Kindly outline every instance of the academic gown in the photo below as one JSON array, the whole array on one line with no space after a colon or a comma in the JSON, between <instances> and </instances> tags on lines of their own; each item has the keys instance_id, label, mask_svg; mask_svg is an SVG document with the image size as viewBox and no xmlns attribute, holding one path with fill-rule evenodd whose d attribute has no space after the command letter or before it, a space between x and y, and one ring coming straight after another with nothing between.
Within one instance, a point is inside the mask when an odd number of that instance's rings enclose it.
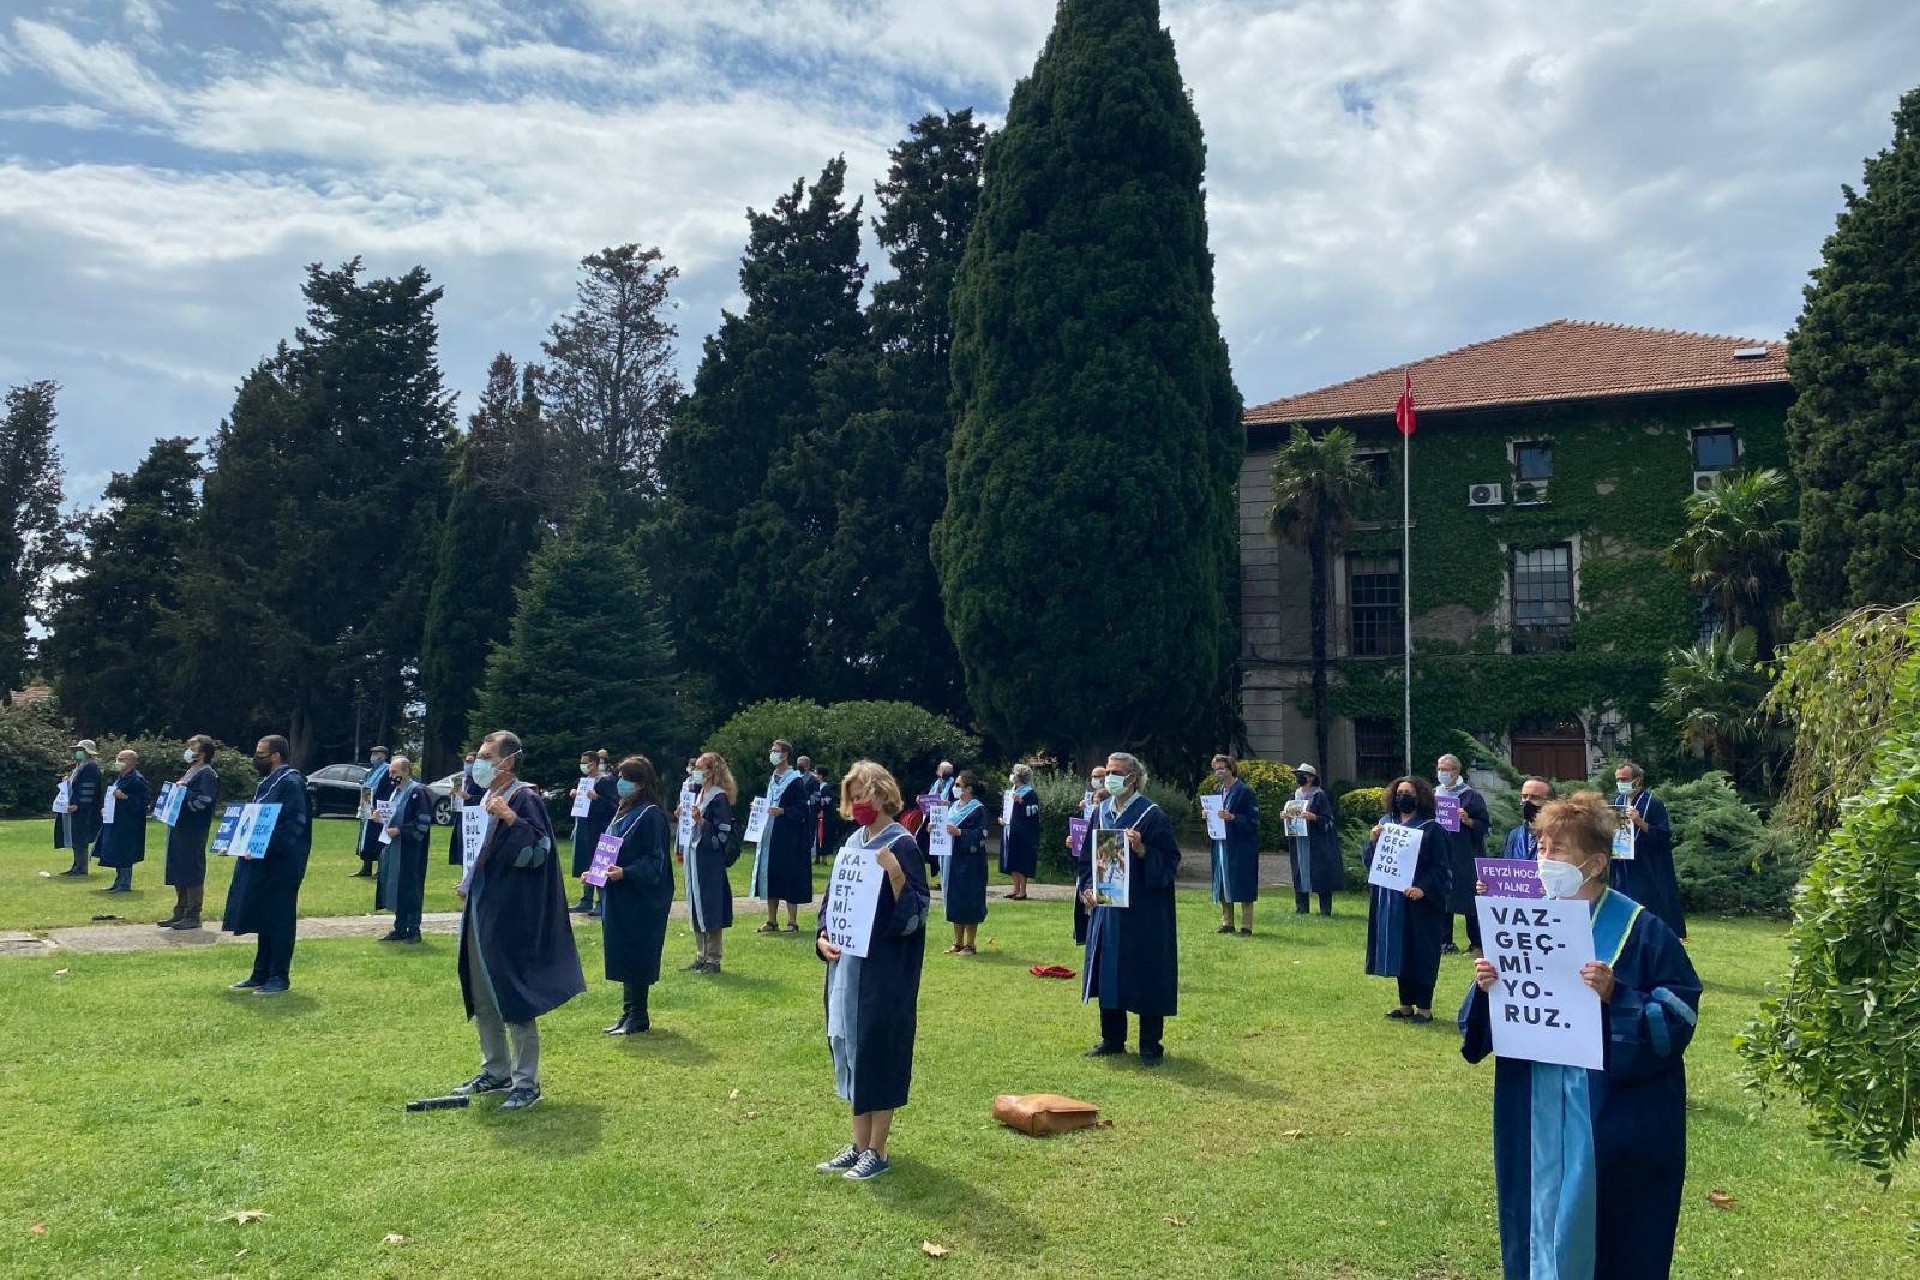
<instances>
[{"instance_id":1,"label":"academic gown","mask_svg":"<svg viewBox=\"0 0 1920 1280\"><path fill-rule=\"evenodd\" d=\"M585 991L585 981L573 935L551 821L535 787L516 782L506 796L516 820L511 826L491 816L487 838L472 870L462 920L462 936L477 940L482 971L472 972L469 946L459 947L458 969L467 1016L473 1017L475 983L487 982L504 1022L527 1023Z\"/></svg>"},{"instance_id":2,"label":"academic gown","mask_svg":"<svg viewBox=\"0 0 1920 1280\"><path fill-rule=\"evenodd\" d=\"M395 788L392 775L386 761L374 767L362 782L362 789L370 791L375 806L390 799ZM357 849L357 856L365 862L379 859L383 847L379 839L384 825L376 818L362 822Z\"/></svg>"},{"instance_id":3,"label":"academic gown","mask_svg":"<svg viewBox=\"0 0 1920 1280\"><path fill-rule=\"evenodd\" d=\"M1035 791L1030 785L1016 789L1011 818L1002 836L1000 866L1002 874L1016 874L1031 877L1037 874L1041 806Z\"/></svg>"},{"instance_id":4,"label":"academic gown","mask_svg":"<svg viewBox=\"0 0 1920 1280\"><path fill-rule=\"evenodd\" d=\"M1615 892L1595 903L1596 956L1613 965L1616 984L1610 1000L1602 1005L1605 1069L1596 1071L1497 1057L1494 1090L1494 1153L1505 1280L1544 1276L1601 1280L1657 1280L1670 1272L1681 1202L1686 1156L1685 1072L1682 1056L1694 1033L1702 985L1678 939L1656 916ZM1459 1015L1466 1061L1477 1063L1493 1052L1489 997L1472 986Z\"/></svg>"},{"instance_id":5,"label":"academic gown","mask_svg":"<svg viewBox=\"0 0 1920 1280\"><path fill-rule=\"evenodd\" d=\"M150 793L149 783L137 769L120 776L108 785L127 796L125 800L116 800L115 820L104 828L95 853L101 865L116 868L130 867L144 861Z\"/></svg>"},{"instance_id":6,"label":"academic gown","mask_svg":"<svg viewBox=\"0 0 1920 1280\"><path fill-rule=\"evenodd\" d=\"M1138 829L1142 836L1142 851L1129 853L1129 907L1096 906L1090 913L1085 946L1083 1002L1097 999L1102 1009L1121 1009L1137 1014L1169 1016L1177 1015L1178 961L1174 884L1181 856L1168 815L1144 796L1135 796L1123 812L1115 814L1110 803L1101 805L1095 818L1100 829ZM1076 895L1091 884L1093 859L1084 861L1076 886Z\"/></svg>"},{"instance_id":7,"label":"academic gown","mask_svg":"<svg viewBox=\"0 0 1920 1280\"><path fill-rule=\"evenodd\" d=\"M651 985L658 982L670 908L674 897L673 863L670 851L671 826L664 812L656 805L644 803L610 823L609 832L622 840L617 865L623 869L622 878L605 885L603 921L604 973L608 981Z\"/></svg>"},{"instance_id":8,"label":"academic gown","mask_svg":"<svg viewBox=\"0 0 1920 1280\"><path fill-rule=\"evenodd\" d=\"M1678 936L1684 938L1687 932L1673 856L1673 837L1667 809L1663 802L1649 791L1641 790L1630 801L1647 824L1647 831L1635 830L1635 856L1629 860L1611 859L1609 881L1612 888L1646 907L1657 916Z\"/></svg>"},{"instance_id":9,"label":"academic gown","mask_svg":"<svg viewBox=\"0 0 1920 1280\"><path fill-rule=\"evenodd\" d=\"M779 816L769 814L756 857L753 896L769 901L779 900L797 904L812 901L812 866L807 827L812 815L810 778L794 770L774 776L769 783L769 804L782 810Z\"/></svg>"},{"instance_id":10,"label":"academic gown","mask_svg":"<svg viewBox=\"0 0 1920 1280\"><path fill-rule=\"evenodd\" d=\"M952 924L980 924L988 915L987 900L988 865L987 842L987 809L978 802L973 802L964 817L953 822L961 833L953 838L953 852L943 876L942 890L945 919Z\"/></svg>"},{"instance_id":11,"label":"academic gown","mask_svg":"<svg viewBox=\"0 0 1920 1280\"><path fill-rule=\"evenodd\" d=\"M1225 823L1226 839L1212 842L1212 896L1215 903L1250 903L1258 900L1258 873L1259 819L1257 796L1244 780L1235 778L1224 793L1222 809L1234 815L1234 821Z\"/></svg>"},{"instance_id":12,"label":"academic gown","mask_svg":"<svg viewBox=\"0 0 1920 1280\"><path fill-rule=\"evenodd\" d=\"M1315 787L1311 793L1303 795L1296 789L1295 797L1317 816L1317 820L1308 822L1306 837L1288 837L1294 890L1299 893L1332 893L1343 888L1345 872L1340 850L1338 826L1331 797L1324 787Z\"/></svg>"},{"instance_id":13,"label":"academic gown","mask_svg":"<svg viewBox=\"0 0 1920 1280\"><path fill-rule=\"evenodd\" d=\"M618 800L617 776L603 775L590 780L593 794L587 815L573 820L572 839L572 875L576 879L590 868L599 837L606 832L613 819ZM589 780L582 777L579 784L588 784Z\"/></svg>"},{"instance_id":14,"label":"academic gown","mask_svg":"<svg viewBox=\"0 0 1920 1280\"><path fill-rule=\"evenodd\" d=\"M400 913L403 904L417 909L424 895L424 884L432 830L433 798L425 785L416 780L410 781L403 797L398 792L391 798L396 808L388 825L399 828L400 834L387 846L378 866L376 885L376 909Z\"/></svg>"},{"instance_id":15,"label":"academic gown","mask_svg":"<svg viewBox=\"0 0 1920 1280\"><path fill-rule=\"evenodd\" d=\"M1464 821L1459 832L1448 832L1442 827L1438 832L1446 838L1449 849L1451 879L1448 906L1449 913L1470 916L1475 912L1474 891L1476 880L1473 863L1475 858L1485 857L1489 818L1489 812L1484 796L1468 785L1455 794L1460 803L1462 817L1471 819L1473 825L1469 828Z\"/></svg>"},{"instance_id":16,"label":"academic gown","mask_svg":"<svg viewBox=\"0 0 1920 1280\"><path fill-rule=\"evenodd\" d=\"M479 805L484 793L473 783L470 772L464 772L459 782L453 785L459 801L458 807L453 808L448 861L451 866L464 866L464 831L461 813L462 809Z\"/></svg>"},{"instance_id":17,"label":"academic gown","mask_svg":"<svg viewBox=\"0 0 1920 1280\"><path fill-rule=\"evenodd\" d=\"M909 1095L930 893L914 837L896 822L889 824L867 848L890 848L906 880L897 898L889 875L882 878L867 957L846 956L827 963L824 999L829 1047L834 1059L837 1090L856 1115L905 1106ZM856 828L847 843L866 842L866 831ZM815 936L825 937L824 921Z\"/></svg>"},{"instance_id":18,"label":"academic gown","mask_svg":"<svg viewBox=\"0 0 1920 1280\"><path fill-rule=\"evenodd\" d=\"M300 772L286 765L259 782L253 802L279 804L280 810L263 859L237 858L223 914L222 929L235 935L276 932L289 937L295 927L298 894L311 852L311 830L306 781Z\"/></svg>"},{"instance_id":19,"label":"academic gown","mask_svg":"<svg viewBox=\"0 0 1920 1280\"><path fill-rule=\"evenodd\" d=\"M1073 940L1075 945L1084 947L1087 940L1087 930L1090 914L1080 898L1078 889L1082 887L1081 874L1087 863L1092 827L1099 808L1097 804L1083 802L1082 816L1088 823L1088 834L1083 837L1079 846L1070 848L1069 855L1075 871L1076 889L1073 900Z\"/></svg>"},{"instance_id":20,"label":"academic gown","mask_svg":"<svg viewBox=\"0 0 1920 1280\"><path fill-rule=\"evenodd\" d=\"M684 852L690 923L700 933L729 928L733 925L733 894L728 871L740 854L740 843L734 839L734 817L731 805L724 792L716 789L706 794L694 835L693 848Z\"/></svg>"},{"instance_id":21,"label":"academic gown","mask_svg":"<svg viewBox=\"0 0 1920 1280\"><path fill-rule=\"evenodd\" d=\"M69 812L64 818L66 833L66 848L90 853L101 834L101 818L104 795L102 771L96 761L89 759L78 765L69 777Z\"/></svg>"},{"instance_id":22,"label":"academic gown","mask_svg":"<svg viewBox=\"0 0 1920 1280\"><path fill-rule=\"evenodd\" d=\"M1508 833L1500 856L1504 859L1533 861L1537 859L1537 839L1524 823Z\"/></svg>"},{"instance_id":23,"label":"academic gown","mask_svg":"<svg viewBox=\"0 0 1920 1280\"><path fill-rule=\"evenodd\" d=\"M1442 837L1447 834L1432 817L1417 817L1403 822L1396 816L1386 816L1381 823L1419 827L1425 831L1417 857L1413 886L1423 890L1420 901L1409 900L1403 892L1371 885L1365 972L1369 975L1410 979L1424 984L1435 982L1439 971L1442 945L1447 939L1450 923L1451 848ZM1363 854L1364 865L1370 870L1376 843L1370 837Z\"/></svg>"},{"instance_id":24,"label":"academic gown","mask_svg":"<svg viewBox=\"0 0 1920 1280\"><path fill-rule=\"evenodd\" d=\"M179 817L168 833L165 854L165 885L185 888L200 887L205 881L207 846L218 801L218 775L210 765L196 764L174 785L185 789Z\"/></svg>"}]
</instances>

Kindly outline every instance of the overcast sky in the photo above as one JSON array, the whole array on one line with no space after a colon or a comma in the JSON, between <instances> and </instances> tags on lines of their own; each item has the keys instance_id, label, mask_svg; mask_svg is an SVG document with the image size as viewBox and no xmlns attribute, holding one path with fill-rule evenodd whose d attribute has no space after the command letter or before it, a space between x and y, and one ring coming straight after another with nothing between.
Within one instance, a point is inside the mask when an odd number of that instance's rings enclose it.
<instances>
[{"instance_id":1,"label":"overcast sky","mask_svg":"<svg viewBox=\"0 0 1920 1280\"><path fill-rule=\"evenodd\" d=\"M465 411L494 351L527 357L570 295L577 259L612 242L657 243L682 270L678 317L687 372L735 290L745 213L844 152L857 190L868 193L909 120L926 111L971 106L995 122L1051 25L1048 0L0 0L0 384L48 377L62 383L60 439L75 499L91 502L111 471L134 467L155 436L211 432L244 372L299 322L302 264L361 255L382 275L422 263L448 292L440 308L443 368ZM1920 6L1897 0L1168 0L1162 6L1207 135L1209 208L1221 320L1249 404L1563 316L1771 338L1792 326L1804 277L1863 158L1887 143L1896 99L1920 74Z\"/></svg>"}]
</instances>

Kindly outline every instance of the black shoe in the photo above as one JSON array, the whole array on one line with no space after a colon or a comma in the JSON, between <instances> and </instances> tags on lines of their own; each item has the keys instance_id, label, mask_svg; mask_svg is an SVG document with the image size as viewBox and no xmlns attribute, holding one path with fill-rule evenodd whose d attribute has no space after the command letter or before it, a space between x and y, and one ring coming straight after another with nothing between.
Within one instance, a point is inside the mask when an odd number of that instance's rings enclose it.
<instances>
[{"instance_id":1,"label":"black shoe","mask_svg":"<svg viewBox=\"0 0 1920 1280\"><path fill-rule=\"evenodd\" d=\"M410 932L397 940L407 944L419 944L423 941L421 934L417 932Z\"/></svg>"},{"instance_id":2,"label":"black shoe","mask_svg":"<svg viewBox=\"0 0 1920 1280\"><path fill-rule=\"evenodd\" d=\"M1238 931L1241 936L1252 936L1254 931L1250 928L1242 928Z\"/></svg>"},{"instance_id":3,"label":"black shoe","mask_svg":"<svg viewBox=\"0 0 1920 1280\"><path fill-rule=\"evenodd\" d=\"M625 1035L633 1033L633 1029L638 1026L644 1029L645 1019L637 1019L632 1007L628 1006L614 1023L604 1029L604 1033L610 1035Z\"/></svg>"},{"instance_id":4,"label":"black shoe","mask_svg":"<svg viewBox=\"0 0 1920 1280\"><path fill-rule=\"evenodd\" d=\"M251 976L230 985L229 990L250 991L262 986L265 980L260 978Z\"/></svg>"},{"instance_id":5,"label":"black shoe","mask_svg":"<svg viewBox=\"0 0 1920 1280\"><path fill-rule=\"evenodd\" d=\"M391 931L377 939L382 942L396 942L406 940L406 935L403 934L397 931Z\"/></svg>"},{"instance_id":6,"label":"black shoe","mask_svg":"<svg viewBox=\"0 0 1920 1280\"><path fill-rule=\"evenodd\" d=\"M113 884L105 892L112 893L128 893L132 891L131 886L127 885Z\"/></svg>"},{"instance_id":7,"label":"black shoe","mask_svg":"<svg viewBox=\"0 0 1920 1280\"><path fill-rule=\"evenodd\" d=\"M501 1110L519 1110L531 1107L541 1100L541 1091L537 1088L516 1088L511 1090L501 1106Z\"/></svg>"},{"instance_id":8,"label":"black shoe","mask_svg":"<svg viewBox=\"0 0 1920 1280\"><path fill-rule=\"evenodd\" d=\"M287 993L291 987L288 980L284 978L274 978L263 983L254 990L255 996L275 996Z\"/></svg>"},{"instance_id":9,"label":"black shoe","mask_svg":"<svg viewBox=\"0 0 1920 1280\"><path fill-rule=\"evenodd\" d=\"M78 868L71 868L68 870L57 874L63 877L86 877L89 873L86 869Z\"/></svg>"},{"instance_id":10,"label":"black shoe","mask_svg":"<svg viewBox=\"0 0 1920 1280\"><path fill-rule=\"evenodd\" d=\"M167 927L175 931L190 931L197 932L201 931L202 921L197 917L182 917Z\"/></svg>"},{"instance_id":11,"label":"black shoe","mask_svg":"<svg viewBox=\"0 0 1920 1280\"><path fill-rule=\"evenodd\" d=\"M1124 1044L1113 1044L1103 1040L1093 1045L1083 1056L1094 1058L1109 1056L1122 1055L1126 1052Z\"/></svg>"},{"instance_id":12,"label":"black shoe","mask_svg":"<svg viewBox=\"0 0 1920 1280\"><path fill-rule=\"evenodd\" d=\"M1442 955L1454 955L1460 953L1457 945L1450 941L1443 944L1440 950Z\"/></svg>"},{"instance_id":13,"label":"black shoe","mask_svg":"<svg viewBox=\"0 0 1920 1280\"><path fill-rule=\"evenodd\" d=\"M580 914L589 913L592 909L592 904L590 900L584 898L569 908L570 913Z\"/></svg>"},{"instance_id":14,"label":"black shoe","mask_svg":"<svg viewBox=\"0 0 1920 1280\"><path fill-rule=\"evenodd\" d=\"M349 878L373 878L373 873L369 870L362 870L352 873Z\"/></svg>"},{"instance_id":15,"label":"black shoe","mask_svg":"<svg viewBox=\"0 0 1920 1280\"><path fill-rule=\"evenodd\" d=\"M512 1087L509 1079L483 1073L462 1084L455 1086L450 1092L457 1096L476 1096L509 1091Z\"/></svg>"},{"instance_id":16,"label":"black shoe","mask_svg":"<svg viewBox=\"0 0 1920 1280\"><path fill-rule=\"evenodd\" d=\"M697 958L696 960L683 967L681 971L684 972L695 973L704 972L706 968L706 961Z\"/></svg>"},{"instance_id":17,"label":"black shoe","mask_svg":"<svg viewBox=\"0 0 1920 1280\"><path fill-rule=\"evenodd\" d=\"M1165 1059L1165 1053L1164 1048L1147 1049L1143 1048L1139 1055L1140 1066L1151 1068L1161 1066Z\"/></svg>"},{"instance_id":18,"label":"black shoe","mask_svg":"<svg viewBox=\"0 0 1920 1280\"><path fill-rule=\"evenodd\" d=\"M1230 924L1222 924L1217 928L1216 932L1220 934L1232 934L1235 928Z\"/></svg>"},{"instance_id":19,"label":"black shoe","mask_svg":"<svg viewBox=\"0 0 1920 1280\"><path fill-rule=\"evenodd\" d=\"M163 929L172 929L181 917L177 914L156 922L156 927Z\"/></svg>"}]
</instances>

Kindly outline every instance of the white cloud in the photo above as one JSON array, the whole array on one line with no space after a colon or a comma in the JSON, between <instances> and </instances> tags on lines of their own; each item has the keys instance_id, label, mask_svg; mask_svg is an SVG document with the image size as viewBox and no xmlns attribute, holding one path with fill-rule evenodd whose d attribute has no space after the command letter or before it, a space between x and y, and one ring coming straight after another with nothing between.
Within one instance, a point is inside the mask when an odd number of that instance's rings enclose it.
<instances>
[{"instance_id":1,"label":"white cloud","mask_svg":"<svg viewBox=\"0 0 1920 1280\"><path fill-rule=\"evenodd\" d=\"M13 23L14 44L19 57L36 66L66 88L98 105L169 123L176 117L166 89L126 50L108 42L86 45L58 26L22 18Z\"/></svg>"}]
</instances>

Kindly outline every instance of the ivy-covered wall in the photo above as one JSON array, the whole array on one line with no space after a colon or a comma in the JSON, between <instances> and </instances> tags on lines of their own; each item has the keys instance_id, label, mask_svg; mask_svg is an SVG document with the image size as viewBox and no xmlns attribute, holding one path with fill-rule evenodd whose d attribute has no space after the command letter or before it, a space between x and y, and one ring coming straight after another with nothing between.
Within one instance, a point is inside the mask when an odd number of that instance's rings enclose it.
<instances>
[{"instance_id":1,"label":"ivy-covered wall","mask_svg":"<svg viewBox=\"0 0 1920 1280\"><path fill-rule=\"evenodd\" d=\"M1638 731L1634 751L1656 757L1671 750L1672 731L1652 712L1672 648L1693 643L1701 614L1683 576L1662 566L1658 555L1681 531L1693 478L1692 429L1725 424L1739 434L1742 468L1787 467L1784 420L1791 393L1777 386L1645 399L1422 415L1413 444L1412 500L1413 710L1416 763L1434 759L1455 729L1498 736L1528 721L1571 720L1610 707ZM1509 552L1564 542L1575 544L1576 607L1570 652L1507 654ZM1401 658L1343 658L1335 667L1331 700L1336 716L1401 718ZM1355 426L1363 446L1390 450L1389 482L1373 497L1345 551L1400 552L1400 439L1387 420ZM1552 475L1541 505L1514 506L1515 478L1508 446L1515 441L1551 441ZM1493 509L1468 506L1469 484L1503 484L1508 504ZM1302 717L1312 716L1307 694L1295 697ZM1344 611L1329 621L1344 631ZM1336 777L1351 763L1334 761Z\"/></svg>"}]
</instances>

